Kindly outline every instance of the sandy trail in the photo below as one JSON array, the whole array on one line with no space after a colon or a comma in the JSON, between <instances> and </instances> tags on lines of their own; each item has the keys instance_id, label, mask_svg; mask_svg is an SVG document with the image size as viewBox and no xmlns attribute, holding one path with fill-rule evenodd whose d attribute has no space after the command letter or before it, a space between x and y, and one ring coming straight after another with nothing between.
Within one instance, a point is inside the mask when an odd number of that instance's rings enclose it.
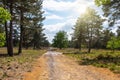
<instances>
[{"instance_id":1,"label":"sandy trail","mask_svg":"<svg viewBox=\"0 0 120 80\"><path fill-rule=\"evenodd\" d=\"M87 66L79 65L74 61L58 52L56 52L50 51L46 53L39 59L38 59L33 68L32 72L30 72L26 73L24 79L22 80L119 80L119 78L110 71L108 69L98 68L91 66Z\"/></svg>"}]
</instances>

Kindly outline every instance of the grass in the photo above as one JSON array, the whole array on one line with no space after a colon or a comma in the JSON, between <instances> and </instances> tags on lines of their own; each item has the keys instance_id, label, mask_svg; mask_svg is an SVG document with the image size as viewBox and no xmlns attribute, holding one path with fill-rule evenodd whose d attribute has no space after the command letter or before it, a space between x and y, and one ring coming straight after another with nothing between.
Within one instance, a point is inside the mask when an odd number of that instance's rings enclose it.
<instances>
[{"instance_id":1,"label":"grass","mask_svg":"<svg viewBox=\"0 0 120 80\"><path fill-rule=\"evenodd\" d=\"M12 57L7 56L6 53L7 53L5 48L0 48L0 54L2 54L2 56L0 56L0 60L1 62L0 63L6 64L7 63L11 63L9 62L15 61L21 64L27 62L31 62L36 58L37 58L44 53L45 53L45 50L35 50L29 49L27 50L23 49L23 53L20 55L16 55L17 51L17 48L14 48L14 53L16 54ZM6 56L3 56L4 55Z\"/></svg>"},{"instance_id":2,"label":"grass","mask_svg":"<svg viewBox=\"0 0 120 80\"><path fill-rule=\"evenodd\" d=\"M45 50L35 50L29 49L27 50L23 49L23 53L20 55L16 55L17 51L17 48L14 48L14 53L15 53L13 57L10 57L7 55L6 48L0 48L0 80L10 80L8 79L12 77L14 79L12 80L16 80L20 79L20 76L22 77L22 74L25 72L31 71L32 66L32 62L33 62L43 54L47 51ZM18 74L19 74L21 75L17 75Z\"/></svg>"},{"instance_id":3,"label":"grass","mask_svg":"<svg viewBox=\"0 0 120 80\"><path fill-rule=\"evenodd\" d=\"M90 53L86 53L85 50L80 52L81 51L74 49L76 50L72 49L68 49L66 50L61 50L61 53L62 51L65 55L75 58L80 65L94 65L92 66L107 68L111 70L116 73L119 73L120 75L120 51L115 51L117 52L113 53L109 50L92 50L92 52Z\"/></svg>"}]
</instances>

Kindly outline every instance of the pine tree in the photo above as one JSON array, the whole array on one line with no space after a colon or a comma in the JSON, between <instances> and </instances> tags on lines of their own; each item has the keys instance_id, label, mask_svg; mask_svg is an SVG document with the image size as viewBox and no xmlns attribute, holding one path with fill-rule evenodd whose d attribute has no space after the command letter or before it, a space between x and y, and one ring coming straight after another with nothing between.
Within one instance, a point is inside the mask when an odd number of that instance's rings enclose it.
<instances>
[{"instance_id":1,"label":"pine tree","mask_svg":"<svg viewBox=\"0 0 120 80\"><path fill-rule=\"evenodd\" d=\"M120 7L118 7L120 4L120 0L95 0L95 1L98 6L102 5L102 9L104 13L104 16L108 18L109 26L112 26L113 27L117 22L120 18L120 14L119 16L120 12Z\"/></svg>"},{"instance_id":2,"label":"pine tree","mask_svg":"<svg viewBox=\"0 0 120 80\"><path fill-rule=\"evenodd\" d=\"M91 8L87 8L86 13L85 11L85 15L84 13L80 18L79 17L75 26L74 35L76 36L74 36L78 42L77 44L80 45L80 49L81 47L81 46L83 42L83 41L87 43L88 51L88 53L90 53L92 46L94 42L93 41L94 38L98 35L96 31L100 31L102 29L102 25L101 27L103 20L103 18L102 20L98 14L97 16L97 12L93 9Z\"/></svg>"},{"instance_id":3,"label":"pine tree","mask_svg":"<svg viewBox=\"0 0 120 80\"><path fill-rule=\"evenodd\" d=\"M42 10L42 4L43 0L28 0L30 1L26 0L1 0L0 2L0 6L2 6L9 10L10 14L11 12L12 17L10 21L10 23L5 22L5 27L6 37L6 41L7 45L8 53L10 56L13 56L13 39L15 40L19 40L20 39L19 43L19 47L18 54L22 53L22 45L24 46L27 42L27 46L33 46L33 44L31 42L33 41L34 35L35 35L37 30L39 30L38 32L40 33L37 33L38 37L41 37L42 34L43 39L46 40L45 35L42 31L43 31L42 26L43 26L42 21L45 19L42 14L45 13ZM18 39L18 35L20 34L20 36ZM42 41L39 39L41 42L45 42L43 41ZM23 39L25 40L23 43ZM15 41L17 42L19 41Z\"/></svg>"}]
</instances>

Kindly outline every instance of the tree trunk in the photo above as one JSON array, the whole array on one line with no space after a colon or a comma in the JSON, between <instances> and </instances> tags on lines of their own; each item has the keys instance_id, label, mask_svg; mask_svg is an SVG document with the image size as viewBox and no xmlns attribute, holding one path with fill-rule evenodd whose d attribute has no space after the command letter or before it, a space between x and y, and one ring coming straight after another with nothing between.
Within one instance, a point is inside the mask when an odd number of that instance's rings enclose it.
<instances>
[{"instance_id":1,"label":"tree trunk","mask_svg":"<svg viewBox=\"0 0 120 80\"><path fill-rule=\"evenodd\" d=\"M90 37L89 36L88 48L88 53L92 52L91 51L91 48L92 44L91 46L92 40L92 33Z\"/></svg>"},{"instance_id":2,"label":"tree trunk","mask_svg":"<svg viewBox=\"0 0 120 80\"><path fill-rule=\"evenodd\" d=\"M88 53L92 52L91 51L91 47L88 48Z\"/></svg>"},{"instance_id":3,"label":"tree trunk","mask_svg":"<svg viewBox=\"0 0 120 80\"><path fill-rule=\"evenodd\" d=\"M81 38L79 38L78 41L79 47L80 52L81 50Z\"/></svg>"},{"instance_id":4,"label":"tree trunk","mask_svg":"<svg viewBox=\"0 0 120 80\"><path fill-rule=\"evenodd\" d=\"M88 53L92 52L91 51L91 47L92 39L92 31L93 31L91 27L91 31L88 33L91 34L87 36L89 36L88 47Z\"/></svg>"},{"instance_id":5,"label":"tree trunk","mask_svg":"<svg viewBox=\"0 0 120 80\"><path fill-rule=\"evenodd\" d=\"M11 50L10 45L10 38L9 37L10 33L8 32L8 28L7 23L6 21L4 25L5 27L5 32L6 36L4 37L6 37L6 41L7 53L9 56L13 56L11 51L10 48ZM4 7L6 10L6 1L4 1ZM12 10L11 8L11 12L12 14ZM9 7L12 8L12 7L13 6Z\"/></svg>"},{"instance_id":6,"label":"tree trunk","mask_svg":"<svg viewBox=\"0 0 120 80\"><path fill-rule=\"evenodd\" d=\"M23 11L21 9L20 18L21 16L20 23L20 38L19 47L18 54L21 54L22 53L22 49L23 37Z\"/></svg>"},{"instance_id":7,"label":"tree trunk","mask_svg":"<svg viewBox=\"0 0 120 80\"><path fill-rule=\"evenodd\" d=\"M13 29L13 19L11 19L10 22L10 26L9 39L9 53L8 51L9 55L9 56L13 56L13 41L12 37L13 33L12 35ZM12 16L13 14L13 5L12 0L10 6L10 12Z\"/></svg>"},{"instance_id":8,"label":"tree trunk","mask_svg":"<svg viewBox=\"0 0 120 80\"><path fill-rule=\"evenodd\" d=\"M10 52L9 49L10 51L9 46L9 39L7 26L7 22L5 22L5 28L6 40L7 52L9 56L10 54Z\"/></svg>"}]
</instances>

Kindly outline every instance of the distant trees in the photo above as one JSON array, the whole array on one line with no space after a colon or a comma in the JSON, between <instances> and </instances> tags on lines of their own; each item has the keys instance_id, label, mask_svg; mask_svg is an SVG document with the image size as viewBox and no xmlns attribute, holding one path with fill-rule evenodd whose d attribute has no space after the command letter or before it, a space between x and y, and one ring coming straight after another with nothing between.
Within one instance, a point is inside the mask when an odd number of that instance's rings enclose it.
<instances>
[{"instance_id":1,"label":"distant trees","mask_svg":"<svg viewBox=\"0 0 120 80\"><path fill-rule=\"evenodd\" d=\"M120 38L114 37L110 37L112 38L108 41L107 46L107 48L111 48L109 49L113 50L114 53L114 50L120 48Z\"/></svg>"},{"instance_id":2,"label":"distant trees","mask_svg":"<svg viewBox=\"0 0 120 80\"><path fill-rule=\"evenodd\" d=\"M102 4L102 9L104 13L104 16L108 18L105 20L108 20L109 27L105 29L105 28L102 27L103 22L104 20L97 14L95 10L88 8L86 12L79 17L73 29L74 29L73 37L72 38L72 42L73 42L75 46L79 47L80 50L82 45L82 47L88 47L88 52L92 51L91 50L91 48L95 48L97 49L102 48L106 49L107 48L115 49L119 49L118 45L120 45L119 42L120 33L120 29L119 25L117 25L115 24L119 24L120 14L119 16L120 12L120 8L118 6L120 5L119 0L95 0L96 5L101 6ZM117 30L117 35L111 31L113 30L110 28L115 26L115 25L118 27Z\"/></svg>"},{"instance_id":3,"label":"distant trees","mask_svg":"<svg viewBox=\"0 0 120 80\"><path fill-rule=\"evenodd\" d=\"M115 50L113 49L118 49L119 48L118 45L120 45L119 43L120 37L120 27L119 26L120 22L119 24L120 17L119 13L120 15L120 7L117 7L120 5L120 1L118 0L95 0L96 5L101 6L102 4L102 9L104 13L104 17L107 17L108 25L109 23L109 28L112 27L112 28L116 26L115 25L117 26L117 32L116 30L117 35L112 35L112 37L113 38L110 38L111 36L109 37L110 36L105 36L108 37L111 39L108 40L107 45L107 47L112 49ZM119 25L116 25L117 24Z\"/></svg>"},{"instance_id":4,"label":"distant trees","mask_svg":"<svg viewBox=\"0 0 120 80\"><path fill-rule=\"evenodd\" d=\"M53 41L53 45L52 43L53 47L61 48L59 49L66 48L68 46L68 42L67 33L64 31L58 31L60 32L56 33L56 36L55 34Z\"/></svg>"},{"instance_id":5,"label":"distant trees","mask_svg":"<svg viewBox=\"0 0 120 80\"><path fill-rule=\"evenodd\" d=\"M97 44L100 46L100 48L105 49L107 49L107 45L108 41L112 38L110 37L114 37L115 35L111 30L107 28L108 29L103 29L102 32L100 36L100 41L99 39L100 43Z\"/></svg>"}]
</instances>

